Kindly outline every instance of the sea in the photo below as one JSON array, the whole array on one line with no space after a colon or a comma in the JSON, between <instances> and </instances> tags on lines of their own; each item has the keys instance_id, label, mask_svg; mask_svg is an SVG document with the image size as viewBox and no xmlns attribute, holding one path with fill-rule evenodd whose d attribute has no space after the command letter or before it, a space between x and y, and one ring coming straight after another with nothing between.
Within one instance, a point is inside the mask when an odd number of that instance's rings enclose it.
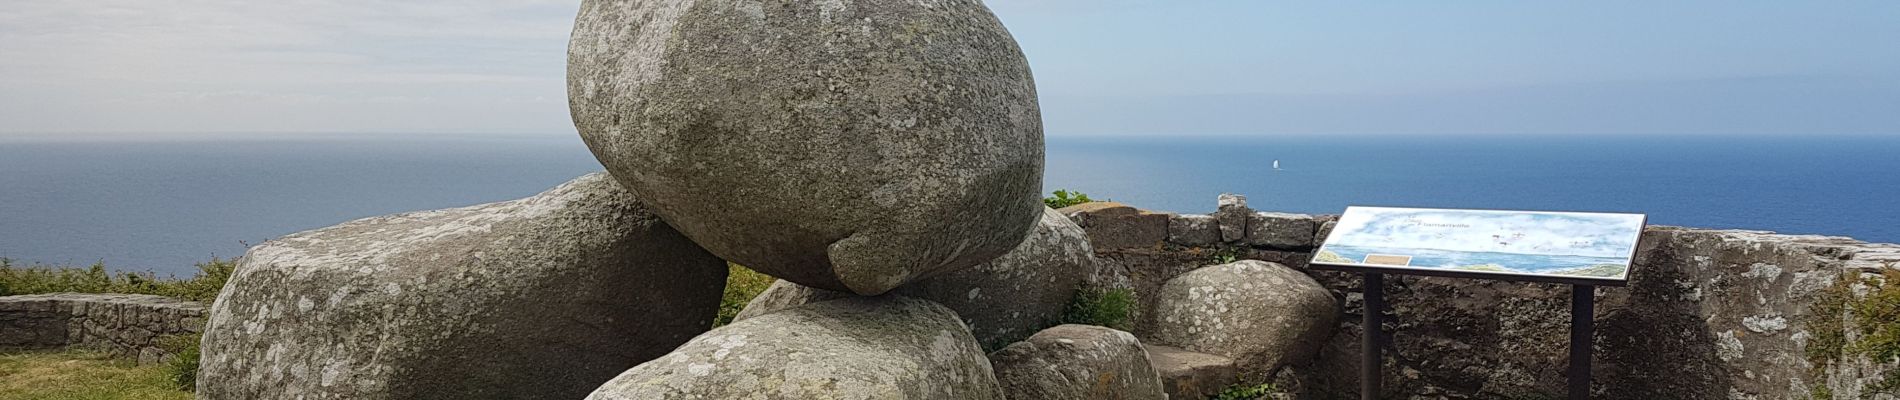
<instances>
[{"instance_id":1,"label":"sea","mask_svg":"<svg viewBox=\"0 0 1900 400\"><path fill-rule=\"evenodd\" d=\"M1154 135L1140 136L1050 136L1047 141L1044 192L1065 189L1154 210L1194 213L1212 212L1220 193L1244 194L1254 209L1317 214L1336 214L1351 205L1621 212L1645 213L1654 224L1847 236L1872 242L1900 242L1900 136L1789 135L1785 136L1661 135ZM188 276L199 261L240 256L247 247L282 235L375 215L478 204L524 197L601 168L575 134L459 135L431 134L325 135L230 135L82 137L60 136L0 137L0 256L16 264L105 265L111 269Z\"/></svg>"}]
</instances>

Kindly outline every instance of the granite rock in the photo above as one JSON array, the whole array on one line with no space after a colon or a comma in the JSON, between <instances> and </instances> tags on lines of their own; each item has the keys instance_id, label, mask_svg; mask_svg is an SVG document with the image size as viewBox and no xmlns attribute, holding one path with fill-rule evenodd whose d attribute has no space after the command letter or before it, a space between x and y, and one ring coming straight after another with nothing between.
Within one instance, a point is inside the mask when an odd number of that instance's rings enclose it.
<instances>
[{"instance_id":1,"label":"granite rock","mask_svg":"<svg viewBox=\"0 0 1900 400\"><path fill-rule=\"evenodd\" d=\"M1061 325L1040 331L1024 341L1015 343L989 355L998 380L1008 397L1014 399L1065 400L1163 400L1167 398L1163 391L1162 383L1141 343L1130 333L1103 327L1086 325Z\"/></svg>"},{"instance_id":2,"label":"granite rock","mask_svg":"<svg viewBox=\"0 0 1900 400\"><path fill-rule=\"evenodd\" d=\"M818 288L873 296L910 282L980 264L1013 248L1039 215L1044 136L1030 68L1017 44L995 16L978 0L847 2L810 2L585 0L582 4L569 46L568 89L572 120L597 159L634 195L682 233L720 257L775 277Z\"/></svg>"},{"instance_id":3,"label":"granite rock","mask_svg":"<svg viewBox=\"0 0 1900 400\"><path fill-rule=\"evenodd\" d=\"M987 358L952 310L928 301L889 295L874 297L856 297L816 303L735 322L699 336L667 355L624 372L586 397L591 400L750 399L763 400L858 399L929 400L1002 400L1004 396Z\"/></svg>"},{"instance_id":4,"label":"granite rock","mask_svg":"<svg viewBox=\"0 0 1900 400\"><path fill-rule=\"evenodd\" d=\"M1291 363L1309 360L1332 332L1339 309L1331 294L1311 278L1295 270L1276 264L1253 260L1242 261L1198 269L1176 277L1165 284L1156 298L1154 330L1148 339L1156 344L1180 347L1187 350L1215 354L1234 359L1244 376L1264 377Z\"/></svg>"},{"instance_id":5,"label":"granite rock","mask_svg":"<svg viewBox=\"0 0 1900 400\"><path fill-rule=\"evenodd\" d=\"M1196 247L1212 246L1220 244L1222 239L1221 228L1217 218L1211 215L1195 214L1180 214L1170 216L1168 242L1181 246Z\"/></svg>"},{"instance_id":6,"label":"granite rock","mask_svg":"<svg viewBox=\"0 0 1900 400\"><path fill-rule=\"evenodd\" d=\"M1046 206L1043 216L1025 240L1008 253L987 263L895 289L892 293L936 302L957 312L970 328L975 337L988 349L1000 347L1029 336L1058 318L1097 266L1085 232L1072 221ZM753 300L735 319L741 320L804 304L851 296L847 293L812 288L780 280Z\"/></svg>"},{"instance_id":7,"label":"granite rock","mask_svg":"<svg viewBox=\"0 0 1900 400\"><path fill-rule=\"evenodd\" d=\"M722 261L698 247L641 207L606 174L591 174L524 200L369 218L286 236L251 248L212 307L203 337L198 399L422 399L579 398L626 369L662 355L708 328L720 301L726 270Z\"/></svg>"}]
</instances>

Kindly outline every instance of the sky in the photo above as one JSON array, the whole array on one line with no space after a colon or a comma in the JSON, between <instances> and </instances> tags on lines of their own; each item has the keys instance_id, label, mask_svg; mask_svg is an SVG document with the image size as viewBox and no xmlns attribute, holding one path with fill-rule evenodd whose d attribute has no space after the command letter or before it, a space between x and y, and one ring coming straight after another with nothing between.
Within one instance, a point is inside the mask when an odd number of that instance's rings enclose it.
<instances>
[{"instance_id":1,"label":"sky","mask_svg":"<svg viewBox=\"0 0 1900 400\"><path fill-rule=\"evenodd\" d=\"M988 3L1024 48L1037 80L1047 133L1053 136L1188 134L1900 134L1900 1L1297 2L1172 0L993 0ZM7 0L0 8L0 135L99 133L142 135L214 132L516 133L573 134L564 96L565 45L578 0Z\"/></svg>"}]
</instances>

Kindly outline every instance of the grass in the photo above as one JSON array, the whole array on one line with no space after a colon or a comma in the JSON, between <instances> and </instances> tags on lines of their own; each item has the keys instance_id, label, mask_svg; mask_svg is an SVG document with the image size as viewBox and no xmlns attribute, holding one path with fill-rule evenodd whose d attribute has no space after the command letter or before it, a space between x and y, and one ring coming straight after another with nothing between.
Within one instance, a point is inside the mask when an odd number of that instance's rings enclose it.
<instances>
[{"instance_id":1,"label":"grass","mask_svg":"<svg viewBox=\"0 0 1900 400\"><path fill-rule=\"evenodd\" d=\"M719 327L729 324L744 307L754 298L771 286L777 280L771 276L756 272L740 265L728 263L728 276L721 303L712 327Z\"/></svg>"},{"instance_id":2,"label":"grass","mask_svg":"<svg viewBox=\"0 0 1900 400\"><path fill-rule=\"evenodd\" d=\"M150 294L209 303L214 299L235 268L235 261L216 259L197 265L199 271L186 280L173 277L161 278L150 272L108 272L103 264L95 264L89 267L51 266L15 266L10 260L0 259L0 295L15 295L66 292L96 293Z\"/></svg>"},{"instance_id":3,"label":"grass","mask_svg":"<svg viewBox=\"0 0 1900 400\"><path fill-rule=\"evenodd\" d=\"M111 359L107 354L87 352L29 352L0 354L0 400L188 400L193 398L191 393L177 389L164 367L159 365L137 366L129 361Z\"/></svg>"},{"instance_id":4,"label":"grass","mask_svg":"<svg viewBox=\"0 0 1900 400\"><path fill-rule=\"evenodd\" d=\"M1844 276L1839 282L1822 292L1810 306L1809 315L1804 323L1812 334L1806 347L1806 357L1816 368L1810 373L1818 378L1825 373L1825 368L1845 356L1866 357L1874 362L1891 366L1900 362L1900 270L1886 269L1877 277ZM1872 398L1879 394L1900 395L1900 368L1890 368L1874 383L1865 388L1862 398ZM1812 397L1820 399L1833 398L1832 392L1821 386ZM1855 340L1848 340L1847 321L1853 322ZM1856 295L1853 289L1855 284L1864 285L1867 289L1863 295Z\"/></svg>"},{"instance_id":5,"label":"grass","mask_svg":"<svg viewBox=\"0 0 1900 400\"><path fill-rule=\"evenodd\" d=\"M141 367L113 364L102 355L87 353L60 353L8 355L0 371L0 395L0 399L152 399L189 398L189 390L194 390L198 361L198 335L166 337L160 345L178 356L170 363ZM189 279L161 278L150 272L107 272L102 263L83 268L59 266L14 266L10 260L0 259L0 295L16 295L65 292L140 294L157 295L209 303L214 299L236 267L233 261L216 259L197 265L199 271ZM44 390L26 392L7 383L34 379L58 381ZM101 385L95 390L80 390L65 387ZM154 395L149 393L186 393L184 397ZM154 392L148 387L165 389Z\"/></svg>"},{"instance_id":6,"label":"grass","mask_svg":"<svg viewBox=\"0 0 1900 400\"><path fill-rule=\"evenodd\" d=\"M1136 304L1134 293L1131 289L1084 289L1078 291L1062 315L1060 324L1079 324L1101 326L1126 331L1130 330L1131 317Z\"/></svg>"}]
</instances>

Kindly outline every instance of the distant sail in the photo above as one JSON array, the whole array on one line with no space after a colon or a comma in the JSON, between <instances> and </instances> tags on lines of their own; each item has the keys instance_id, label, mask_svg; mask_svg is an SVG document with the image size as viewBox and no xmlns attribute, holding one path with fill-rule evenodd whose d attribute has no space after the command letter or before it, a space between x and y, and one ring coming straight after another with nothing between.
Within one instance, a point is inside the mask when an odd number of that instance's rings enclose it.
<instances>
[{"instance_id":1,"label":"distant sail","mask_svg":"<svg viewBox=\"0 0 1900 400\"><path fill-rule=\"evenodd\" d=\"M1275 170L1279 170L1281 169L1279 160L1274 160L1272 164L1272 168Z\"/></svg>"}]
</instances>

